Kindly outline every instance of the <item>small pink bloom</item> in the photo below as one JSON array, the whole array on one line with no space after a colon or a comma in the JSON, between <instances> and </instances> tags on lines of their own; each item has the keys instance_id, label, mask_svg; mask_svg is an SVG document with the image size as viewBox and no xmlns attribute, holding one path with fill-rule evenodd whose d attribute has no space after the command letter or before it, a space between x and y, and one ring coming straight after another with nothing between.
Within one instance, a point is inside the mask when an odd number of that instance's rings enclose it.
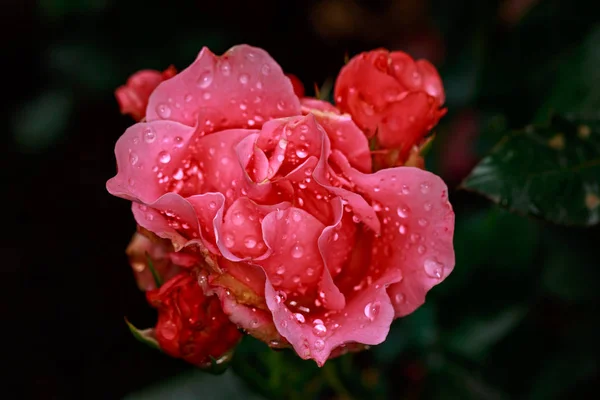
<instances>
[{"instance_id":1,"label":"small pink bloom","mask_svg":"<svg viewBox=\"0 0 600 400\"><path fill-rule=\"evenodd\" d=\"M439 177L417 168L397 167L373 173L367 139L350 115L343 114L327 103L313 99L297 99L292 83L264 50L241 44L218 57L205 48L191 66L156 88L150 99L145 122L130 127L117 142L115 150L119 173L106 184L109 193L133 201L132 211L139 226L171 242L175 252L198 257L203 294L219 296L222 311L239 327L273 347L291 346L302 358L315 360L319 365L347 349L382 343L394 318L408 314L424 302L427 291L446 277L454 267L453 235L454 215L447 197L447 188Z\"/></svg>"},{"instance_id":2,"label":"small pink bloom","mask_svg":"<svg viewBox=\"0 0 600 400\"><path fill-rule=\"evenodd\" d=\"M154 70L142 70L132 75L128 80L126 84L118 88L115 93L122 114L129 114L134 120L139 121L144 118L146 109L150 95L161 82L175 76L177 72L173 66L171 66L162 72Z\"/></svg>"},{"instance_id":3,"label":"small pink bloom","mask_svg":"<svg viewBox=\"0 0 600 400\"><path fill-rule=\"evenodd\" d=\"M400 51L390 52L380 49L359 54L351 59L342 69L336 81L335 90L335 100L338 107L344 112L351 114L353 119L369 138L376 136L380 148L400 150L400 159L405 159L412 147L419 144L422 138L435 126L447 110L440 108L446 100L441 80L434 66L425 60L414 61L409 55Z\"/></svg>"}]
</instances>

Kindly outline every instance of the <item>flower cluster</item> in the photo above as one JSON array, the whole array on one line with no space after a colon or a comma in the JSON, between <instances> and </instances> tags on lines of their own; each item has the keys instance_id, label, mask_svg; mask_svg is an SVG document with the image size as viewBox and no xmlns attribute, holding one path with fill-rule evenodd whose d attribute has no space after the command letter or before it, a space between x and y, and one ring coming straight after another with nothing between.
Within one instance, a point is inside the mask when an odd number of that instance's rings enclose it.
<instances>
[{"instance_id":1,"label":"flower cluster","mask_svg":"<svg viewBox=\"0 0 600 400\"><path fill-rule=\"evenodd\" d=\"M151 304L160 310L155 336L164 352L200 365L226 352L238 342L238 328L276 348L292 347L300 357L324 364L327 359L351 349L383 342L394 319L411 313L424 302L428 289L441 282L454 268L453 234L454 215L447 196L447 188L440 178L420 168L404 166L445 111L441 107L445 98L440 78L431 63L413 60L405 53L377 50L356 56L341 70L335 85L336 105L302 96L304 91L297 78L286 76L278 64L262 49L240 44L219 57L204 48L191 66L160 83L148 94L147 88L132 96L147 104L144 115L132 114L139 122L127 129L115 146L118 174L106 183L109 193L131 201L138 231L127 253ZM150 257L158 267L154 272L168 281L157 289L148 275ZM373 166L373 155L394 151L393 162ZM135 85L127 85L128 92L136 93Z\"/></svg>"}]
</instances>

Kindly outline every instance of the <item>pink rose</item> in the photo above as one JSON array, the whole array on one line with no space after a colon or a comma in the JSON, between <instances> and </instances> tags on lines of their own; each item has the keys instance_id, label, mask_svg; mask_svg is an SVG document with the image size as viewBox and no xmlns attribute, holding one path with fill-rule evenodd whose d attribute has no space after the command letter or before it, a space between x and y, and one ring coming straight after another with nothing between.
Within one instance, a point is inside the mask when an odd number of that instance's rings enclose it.
<instances>
[{"instance_id":1,"label":"pink rose","mask_svg":"<svg viewBox=\"0 0 600 400\"><path fill-rule=\"evenodd\" d=\"M330 104L314 99L298 99L288 78L264 50L240 44L218 58L205 47L192 65L171 79L160 84L152 94L146 112L146 122L131 126L116 143L117 175L106 183L109 193L133 201L132 212L139 226L171 242L175 252L197 261L186 266L196 272L205 295L218 295L224 312L234 324L274 347L292 346L303 359L314 359L319 365L346 349L382 343L394 319L410 313L422 304L429 289L443 280L454 269L453 241L454 216L443 180L427 171L409 167L390 168L373 173L367 139L348 114L342 114Z\"/></svg>"},{"instance_id":2,"label":"pink rose","mask_svg":"<svg viewBox=\"0 0 600 400\"><path fill-rule=\"evenodd\" d=\"M425 60L414 61L408 54L400 51L390 52L380 49L359 54L352 58L341 70L335 85L335 100L338 107L344 112L348 112L360 128L364 130L368 137L376 136L378 144L385 149L396 149L399 153L398 157L401 165L410 152L437 123L447 111L441 108L446 98L441 80L434 66Z\"/></svg>"}]
</instances>

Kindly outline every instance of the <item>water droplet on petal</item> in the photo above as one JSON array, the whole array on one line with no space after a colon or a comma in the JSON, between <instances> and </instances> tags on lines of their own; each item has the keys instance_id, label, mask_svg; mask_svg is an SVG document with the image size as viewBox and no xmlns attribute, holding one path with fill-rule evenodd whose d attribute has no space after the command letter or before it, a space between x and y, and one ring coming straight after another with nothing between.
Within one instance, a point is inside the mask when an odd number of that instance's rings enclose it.
<instances>
[{"instance_id":1,"label":"water droplet on petal","mask_svg":"<svg viewBox=\"0 0 600 400\"><path fill-rule=\"evenodd\" d=\"M246 239L245 237L244 243L245 247L249 249L256 247L257 241L252 237L247 237Z\"/></svg>"},{"instance_id":2,"label":"water droplet on petal","mask_svg":"<svg viewBox=\"0 0 600 400\"><path fill-rule=\"evenodd\" d=\"M180 168L174 173L173 177L175 180L179 180L183 179L184 175L182 168Z\"/></svg>"},{"instance_id":3,"label":"water droplet on petal","mask_svg":"<svg viewBox=\"0 0 600 400\"><path fill-rule=\"evenodd\" d=\"M398 229L399 233L401 234L405 234L406 232L406 226L402 224L401 224Z\"/></svg>"},{"instance_id":4,"label":"water droplet on petal","mask_svg":"<svg viewBox=\"0 0 600 400\"><path fill-rule=\"evenodd\" d=\"M420 218L418 221L418 224L423 227L427 226L428 225L428 221L424 218Z\"/></svg>"},{"instance_id":5,"label":"water droplet on petal","mask_svg":"<svg viewBox=\"0 0 600 400\"><path fill-rule=\"evenodd\" d=\"M424 268L427 275L433 278L439 279L441 278L443 273L444 265L434 260L428 259L424 261Z\"/></svg>"},{"instance_id":6,"label":"water droplet on petal","mask_svg":"<svg viewBox=\"0 0 600 400\"><path fill-rule=\"evenodd\" d=\"M223 240L224 238L224 243L227 248L230 248L234 246L235 245L235 241L232 235L230 234L225 234Z\"/></svg>"},{"instance_id":7,"label":"water droplet on petal","mask_svg":"<svg viewBox=\"0 0 600 400\"><path fill-rule=\"evenodd\" d=\"M307 152L306 148L302 147L298 147L296 151L296 154L298 158L303 159L307 157L308 156L308 152Z\"/></svg>"},{"instance_id":8,"label":"water droplet on petal","mask_svg":"<svg viewBox=\"0 0 600 400\"><path fill-rule=\"evenodd\" d=\"M164 119L169 118L171 114L171 108L167 105L163 103L157 105L156 110L159 116Z\"/></svg>"},{"instance_id":9,"label":"water droplet on petal","mask_svg":"<svg viewBox=\"0 0 600 400\"><path fill-rule=\"evenodd\" d=\"M407 185L403 185L401 190L402 194L406 195L410 193L409 187Z\"/></svg>"},{"instance_id":10,"label":"water droplet on petal","mask_svg":"<svg viewBox=\"0 0 600 400\"><path fill-rule=\"evenodd\" d=\"M323 340L319 339L318 339L314 342L314 346L315 350L319 351L323 350L325 346L325 342Z\"/></svg>"},{"instance_id":11,"label":"water droplet on petal","mask_svg":"<svg viewBox=\"0 0 600 400\"><path fill-rule=\"evenodd\" d=\"M249 75L244 73L239 76L239 82L244 85L246 85L249 81Z\"/></svg>"},{"instance_id":12,"label":"water droplet on petal","mask_svg":"<svg viewBox=\"0 0 600 400\"><path fill-rule=\"evenodd\" d=\"M179 148L180 147L183 145L183 139L180 137L178 136L174 138L174 140L175 146Z\"/></svg>"},{"instance_id":13,"label":"water droplet on petal","mask_svg":"<svg viewBox=\"0 0 600 400\"><path fill-rule=\"evenodd\" d=\"M268 64L264 64L261 69L262 74L266 76L270 74L271 68Z\"/></svg>"},{"instance_id":14,"label":"water droplet on petal","mask_svg":"<svg viewBox=\"0 0 600 400\"><path fill-rule=\"evenodd\" d=\"M408 212L407 208L403 207L398 207L397 210L397 215L401 218L407 218L408 216Z\"/></svg>"},{"instance_id":15,"label":"water droplet on petal","mask_svg":"<svg viewBox=\"0 0 600 400\"><path fill-rule=\"evenodd\" d=\"M225 60L221 60L220 63L220 69L221 73L225 76L228 76L231 72L231 66L228 61Z\"/></svg>"},{"instance_id":16,"label":"water droplet on petal","mask_svg":"<svg viewBox=\"0 0 600 400\"><path fill-rule=\"evenodd\" d=\"M327 333L327 329L322 320L316 318L313 322L314 326L313 327L313 332L316 336L320 337L324 337Z\"/></svg>"},{"instance_id":17,"label":"water droplet on petal","mask_svg":"<svg viewBox=\"0 0 600 400\"><path fill-rule=\"evenodd\" d=\"M303 248L299 245L298 244L292 247L291 254L293 258L298 258L302 257L303 253Z\"/></svg>"},{"instance_id":18,"label":"water droplet on petal","mask_svg":"<svg viewBox=\"0 0 600 400\"><path fill-rule=\"evenodd\" d=\"M159 161L161 163L166 164L170 162L171 158L170 154L169 153L165 151L161 151L158 155Z\"/></svg>"},{"instance_id":19,"label":"water droplet on petal","mask_svg":"<svg viewBox=\"0 0 600 400\"><path fill-rule=\"evenodd\" d=\"M213 74L212 70L209 69L200 74L200 75L197 81L197 86L204 89L208 88L212 83L213 79Z\"/></svg>"},{"instance_id":20,"label":"water droplet on petal","mask_svg":"<svg viewBox=\"0 0 600 400\"><path fill-rule=\"evenodd\" d=\"M147 143L153 143L156 139L156 134L152 128L149 127L144 129L143 134L144 141Z\"/></svg>"},{"instance_id":21,"label":"water droplet on petal","mask_svg":"<svg viewBox=\"0 0 600 400\"><path fill-rule=\"evenodd\" d=\"M426 247L423 245L419 245L417 249L418 253L420 254L424 254L426 250Z\"/></svg>"},{"instance_id":22,"label":"water droplet on petal","mask_svg":"<svg viewBox=\"0 0 600 400\"><path fill-rule=\"evenodd\" d=\"M284 274L286 269L284 265L279 265L276 269L276 273L280 275Z\"/></svg>"},{"instance_id":23,"label":"water droplet on petal","mask_svg":"<svg viewBox=\"0 0 600 400\"><path fill-rule=\"evenodd\" d=\"M303 323L305 322L305 318L303 314L299 313L295 313L294 316L299 323Z\"/></svg>"},{"instance_id":24,"label":"water droplet on petal","mask_svg":"<svg viewBox=\"0 0 600 400\"><path fill-rule=\"evenodd\" d=\"M380 309L380 304L378 301L374 301L376 302L369 303L365 306L364 311L365 316L371 321L374 321L378 314Z\"/></svg>"},{"instance_id":25,"label":"water droplet on petal","mask_svg":"<svg viewBox=\"0 0 600 400\"><path fill-rule=\"evenodd\" d=\"M238 211L234 213L232 219L232 223L237 226L239 226L243 224L245 219L242 213Z\"/></svg>"},{"instance_id":26,"label":"water droplet on petal","mask_svg":"<svg viewBox=\"0 0 600 400\"><path fill-rule=\"evenodd\" d=\"M285 109L286 105L284 101L283 100L279 100L276 105L278 110L281 111L283 111Z\"/></svg>"},{"instance_id":27,"label":"water droplet on petal","mask_svg":"<svg viewBox=\"0 0 600 400\"><path fill-rule=\"evenodd\" d=\"M397 293L394 297L394 302L397 304L401 304L404 300L404 295L401 293Z\"/></svg>"},{"instance_id":28,"label":"water droplet on petal","mask_svg":"<svg viewBox=\"0 0 600 400\"><path fill-rule=\"evenodd\" d=\"M132 165L136 165L139 159L138 155L136 153L132 152L129 155L129 160L131 164Z\"/></svg>"},{"instance_id":29,"label":"water droplet on petal","mask_svg":"<svg viewBox=\"0 0 600 400\"><path fill-rule=\"evenodd\" d=\"M428 182L423 182L422 184L421 182L420 189L422 194L427 194L429 191L430 187L430 183Z\"/></svg>"},{"instance_id":30,"label":"water droplet on petal","mask_svg":"<svg viewBox=\"0 0 600 400\"><path fill-rule=\"evenodd\" d=\"M302 219L302 217L300 213L296 211L295 211L293 212L292 213L292 217L295 222L300 222Z\"/></svg>"},{"instance_id":31,"label":"water droplet on petal","mask_svg":"<svg viewBox=\"0 0 600 400\"><path fill-rule=\"evenodd\" d=\"M306 274L309 276L313 276L315 272L314 269L309 267L308 269L307 267Z\"/></svg>"},{"instance_id":32,"label":"water droplet on petal","mask_svg":"<svg viewBox=\"0 0 600 400\"><path fill-rule=\"evenodd\" d=\"M429 202L425 202L423 205L424 210L427 211L431 211L432 209L432 204Z\"/></svg>"}]
</instances>

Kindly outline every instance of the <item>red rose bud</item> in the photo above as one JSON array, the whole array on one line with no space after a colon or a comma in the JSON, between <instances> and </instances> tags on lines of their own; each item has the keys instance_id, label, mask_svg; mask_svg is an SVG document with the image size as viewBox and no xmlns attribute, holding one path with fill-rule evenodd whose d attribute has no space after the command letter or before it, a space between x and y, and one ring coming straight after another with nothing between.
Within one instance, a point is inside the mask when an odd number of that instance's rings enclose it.
<instances>
[{"instance_id":1,"label":"red rose bud","mask_svg":"<svg viewBox=\"0 0 600 400\"><path fill-rule=\"evenodd\" d=\"M380 49L362 53L354 57L342 69L335 84L335 100L338 107L344 112L351 114L353 119L369 138L377 135L378 147L386 149L397 149L401 160L405 160L411 150L437 123L442 116L446 113L446 109L440 109L446 99L440 76L434 66L425 60L413 60L408 54L399 51L391 52Z\"/></svg>"},{"instance_id":2,"label":"red rose bud","mask_svg":"<svg viewBox=\"0 0 600 400\"><path fill-rule=\"evenodd\" d=\"M166 70L162 72L154 70L142 70L134 74L127 80L126 84L116 89L115 94L117 100L122 114L129 114L134 120L139 121L145 117L146 109L150 95L161 82L175 76L177 72L174 66L169 66Z\"/></svg>"},{"instance_id":3,"label":"red rose bud","mask_svg":"<svg viewBox=\"0 0 600 400\"><path fill-rule=\"evenodd\" d=\"M215 296L205 296L196 278L186 273L181 273L170 280L158 289L147 292L147 298L150 304L158 310L158 321L155 329L157 341L164 352L176 358L181 358L194 365L205 367L211 365L211 357L216 359L220 357L236 345L242 335L235 326L223 312L219 299Z\"/></svg>"}]
</instances>

